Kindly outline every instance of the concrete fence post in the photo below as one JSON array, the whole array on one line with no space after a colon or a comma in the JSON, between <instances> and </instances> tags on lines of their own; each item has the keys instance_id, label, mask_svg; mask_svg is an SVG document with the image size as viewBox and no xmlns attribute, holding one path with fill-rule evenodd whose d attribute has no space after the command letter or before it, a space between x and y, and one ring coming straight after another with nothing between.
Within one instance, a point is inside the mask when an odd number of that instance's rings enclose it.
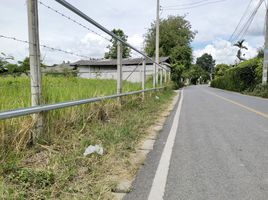
<instances>
[{"instance_id":1,"label":"concrete fence post","mask_svg":"<svg viewBox=\"0 0 268 200\"><path fill-rule=\"evenodd\" d=\"M164 86L163 85L163 68L160 68L160 87Z\"/></svg>"},{"instance_id":2,"label":"concrete fence post","mask_svg":"<svg viewBox=\"0 0 268 200\"><path fill-rule=\"evenodd\" d=\"M164 81L166 85L167 82L167 68L165 66L164 73Z\"/></svg>"},{"instance_id":3,"label":"concrete fence post","mask_svg":"<svg viewBox=\"0 0 268 200\"><path fill-rule=\"evenodd\" d=\"M146 88L146 60L147 59L143 58L142 67L142 90L145 90ZM143 102L145 98L145 91L144 93L143 91L142 96Z\"/></svg>"},{"instance_id":4,"label":"concrete fence post","mask_svg":"<svg viewBox=\"0 0 268 200\"><path fill-rule=\"evenodd\" d=\"M169 67L168 74L168 84L171 80L171 69Z\"/></svg>"},{"instance_id":5,"label":"concrete fence post","mask_svg":"<svg viewBox=\"0 0 268 200\"><path fill-rule=\"evenodd\" d=\"M156 73L157 75L156 68L156 64L153 64L154 71L153 76L153 88L156 88Z\"/></svg>"},{"instance_id":6,"label":"concrete fence post","mask_svg":"<svg viewBox=\"0 0 268 200\"><path fill-rule=\"evenodd\" d=\"M122 85L123 87L122 80L122 43L119 41L117 41L117 94L121 94L122 92ZM121 105L121 99L119 96L118 101Z\"/></svg>"},{"instance_id":7,"label":"concrete fence post","mask_svg":"<svg viewBox=\"0 0 268 200\"><path fill-rule=\"evenodd\" d=\"M31 89L31 104L33 107L36 106L41 105L42 101L42 84L41 73L40 64L41 66L40 59L40 54L39 33L38 10L38 1L36 0L27 0L28 25L29 48L30 69ZM32 115L35 122L35 133L32 138L33 142L41 135L43 134L44 127L43 122L43 117L42 113Z\"/></svg>"}]
</instances>

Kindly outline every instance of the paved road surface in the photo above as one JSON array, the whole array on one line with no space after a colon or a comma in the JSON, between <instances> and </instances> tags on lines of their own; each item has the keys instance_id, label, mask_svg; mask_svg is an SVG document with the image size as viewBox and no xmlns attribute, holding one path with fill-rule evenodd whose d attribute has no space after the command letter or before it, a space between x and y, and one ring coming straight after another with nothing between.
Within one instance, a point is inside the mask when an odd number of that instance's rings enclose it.
<instances>
[{"instance_id":1,"label":"paved road surface","mask_svg":"<svg viewBox=\"0 0 268 200\"><path fill-rule=\"evenodd\" d=\"M149 154L133 185L133 191L126 196L124 200L155 200L159 199L170 200L268 200L268 100L215 89L204 86L195 86L184 89L181 105L177 105L172 114L167 121L164 128L155 144L154 150ZM178 123L178 129L174 124ZM176 137L171 137L174 133Z\"/></svg>"}]
</instances>

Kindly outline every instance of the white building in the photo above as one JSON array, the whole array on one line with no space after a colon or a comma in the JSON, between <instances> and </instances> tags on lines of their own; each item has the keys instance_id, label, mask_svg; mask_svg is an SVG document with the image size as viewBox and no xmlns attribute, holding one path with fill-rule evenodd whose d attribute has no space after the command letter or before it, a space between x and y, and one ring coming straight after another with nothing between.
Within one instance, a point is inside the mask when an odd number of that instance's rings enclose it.
<instances>
[{"instance_id":1,"label":"white building","mask_svg":"<svg viewBox=\"0 0 268 200\"><path fill-rule=\"evenodd\" d=\"M81 60L77 62L71 64L71 66L74 66L78 71L78 76L84 78L90 78L95 79L93 78L104 79L117 79L117 60L115 59L100 59L96 60ZM126 80L132 82L141 82L142 74L142 58L129 58L127 59L123 59L122 62L123 80ZM154 67L153 62L148 59L147 61L146 59L146 74L147 78L153 75L154 71ZM160 60L160 64L168 70L170 70L169 65L170 60L169 57L161 57Z\"/></svg>"}]
</instances>

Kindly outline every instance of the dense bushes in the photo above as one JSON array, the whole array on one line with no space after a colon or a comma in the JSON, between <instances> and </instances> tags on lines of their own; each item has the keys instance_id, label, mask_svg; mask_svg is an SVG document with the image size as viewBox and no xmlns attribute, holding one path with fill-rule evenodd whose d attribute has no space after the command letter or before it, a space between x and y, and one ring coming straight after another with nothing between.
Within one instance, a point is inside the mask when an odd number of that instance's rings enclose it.
<instances>
[{"instance_id":1,"label":"dense bushes","mask_svg":"<svg viewBox=\"0 0 268 200\"><path fill-rule=\"evenodd\" d=\"M256 86L261 83L262 69L262 59L256 58L249 60L241 63L237 66L230 69L225 72L223 76L218 77L214 80L212 81L211 86L213 87L234 91L241 92L246 90L249 91L253 91Z\"/></svg>"},{"instance_id":2,"label":"dense bushes","mask_svg":"<svg viewBox=\"0 0 268 200\"><path fill-rule=\"evenodd\" d=\"M268 98L268 85L264 85L260 84L256 86L253 91L246 92L246 93L251 95L258 96L266 98Z\"/></svg>"}]
</instances>

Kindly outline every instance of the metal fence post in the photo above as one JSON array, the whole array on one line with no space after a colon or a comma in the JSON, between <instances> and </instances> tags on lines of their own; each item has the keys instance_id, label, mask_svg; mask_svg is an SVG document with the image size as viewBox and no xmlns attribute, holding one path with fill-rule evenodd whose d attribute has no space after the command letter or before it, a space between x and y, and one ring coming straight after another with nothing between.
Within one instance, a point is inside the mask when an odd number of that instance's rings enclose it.
<instances>
[{"instance_id":1,"label":"metal fence post","mask_svg":"<svg viewBox=\"0 0 268 200\"><path fill-rule=\"evenodd\" d=\"M29 48L30 67L31 89L31 102L32 106L36 106L41 105L42 97L42 85L40 63L40 54L39 33L38 11L38 1L36 0L27 0L28 20L28 26ZM40 136L42 134L43 130L43 117L42 113L38 113L33 115L33 119L35 120L36 132L32 139L34 140Z\"/></svg>"},{"instance_id":2,"label":"metal fence post","mask_svg":"<svg viewBox=\"0 0 268 200\"><path fill-rule=\"evenodd\" d=\"M142 67L142 90L145 90L146 86L146 62L145 58L143 58ZM145 97L145 92L143 92L142 94L142 98L144 101Z\"/></svg>"},{"instance_id":3,"label":"metal fence post","mask_svg":"<svg viewBox=\"0 0 268 200\"><path fill-rule=\"evenodd\" d=\"M117 94L121 94L122 92L122 84L123 86L122 81L122 43L119 41L117 41ZM118 101L121 105L121 99L119 96Z\"/></svg>"}]
</instances>

